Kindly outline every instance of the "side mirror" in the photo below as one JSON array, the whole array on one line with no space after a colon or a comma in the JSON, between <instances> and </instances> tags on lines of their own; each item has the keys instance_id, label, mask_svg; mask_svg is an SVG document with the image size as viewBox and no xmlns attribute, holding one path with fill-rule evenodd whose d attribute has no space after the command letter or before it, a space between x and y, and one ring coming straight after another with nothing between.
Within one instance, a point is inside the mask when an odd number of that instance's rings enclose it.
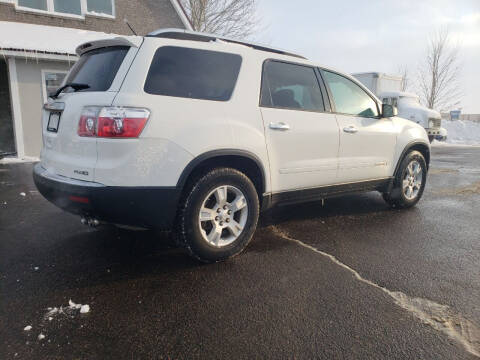
<instances>
[{"instance_id":1,"label":"side mirror","mask_svg":"<svg viewBox=\"0 0 480 360\"><path fill-rule=\"evenodd\" d=\"M395 116L399 113L398 112L397 108L389 104L382 104L382 116L385 118L387 118Z\"/></svg>"}]
</instances>

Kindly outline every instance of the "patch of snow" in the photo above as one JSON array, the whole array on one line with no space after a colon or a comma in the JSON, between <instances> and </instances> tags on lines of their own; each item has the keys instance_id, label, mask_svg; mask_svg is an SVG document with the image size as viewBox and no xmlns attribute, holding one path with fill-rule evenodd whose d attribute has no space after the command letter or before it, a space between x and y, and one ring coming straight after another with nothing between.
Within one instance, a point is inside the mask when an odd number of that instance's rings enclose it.
<instances>
[{"instance_id":1,"label":"patch of snow","mask_svg":"<svg viewBox=\"0 0 480 360\"><path fill-rule=\"evenodd\" d=\"M477 122L465 120L457 120L453 121L447 120L442 120L442 125L448 132L447 138L446 142L450 144L480 145L480 122Z\"/></svg>"},{"instance_id":2,"label":"patch of snow","mask_svg":"<svg viewBox=\"0 0 480 360\"><path fill-rule=\"evenodd\" d=\"M0 159L0 164L22 163L38 162L40 158L36 157L32 157L26 156L21 158L13 157L7 157Z\"/></svg>"},{"instance_id":3,"label":"patch of snow","mask_svg":"<svg viewBox=\"0 0 480 360\"><path fill-rule=\"evenodd\" d=\"M123 36L115 34L109 34L102 32L91 31L69 28L62 28L51 26L12 22L0 21L0 34L10 34L0 38L0 48L55 53L76 55L75 48L84 43L96 40L111 39L117 37L125 38L137 44L141 41L141 37L137 36ZM71 59L75 60L76 56Z\"/></svg>"},{"instance_id":4,"label":"patch of snow","mask_svg":"<svg viewBox=\"0 0 480 360\"><path fill-rule=\"evenodd\" d=\"M29 331L33 328L31 327L33 326L29 325L25 327L24 330L25 331Z\"/></svg>"},{"instance_id":5,"label":"patch of snow","mask_svg":"<svg viewBox=\"0 0 480 360\"><path fill-rule=\"evenodd\" d=\"M90 312L90 306L87 304L78 304L74 302L70 299L68 303L68 306L52 307L47 308L47 312L44 316L44 320L52 321L56 315L62 315L72 317L76 314L80 313L84 314Z\"/></svg>"},{"instance_id":6,"label":"patch of snow","mask_svg":"<svg viewBox=\"0 0 480 360\"><path fill-rule=\"evenodd\" d=\"M45 337L45 335L41 333L38 335L38 340L43 340Z\"/></svg>"},{"instance_id":7,"label":"patch of snow","mask_svg":"<svg viewBox=\"0 0 480 360\"><path fill-rule=\"evenodd\" d=\"M69 303L69 307L72 309L80 309L82 306L82 304L78 304L74 303L70 298Z\"/></svg>"},{"instance_id":8,"label":"patch of snow","mask_svg":"<svg viewBox=\"0 0 480 360\"><path fill-rule=\"evenodd\" d=\"M24 197L26 196L26 193L25 192L21 192L20 195Z\"/></svg>"}]
</instances>

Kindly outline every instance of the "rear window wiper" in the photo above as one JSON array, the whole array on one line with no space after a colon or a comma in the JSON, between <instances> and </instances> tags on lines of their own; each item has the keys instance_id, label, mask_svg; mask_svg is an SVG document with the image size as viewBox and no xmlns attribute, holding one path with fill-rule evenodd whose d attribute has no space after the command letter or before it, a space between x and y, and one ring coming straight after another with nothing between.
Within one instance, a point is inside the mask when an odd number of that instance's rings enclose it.
<instances>
[{"instance_id":1,"label":"rear window wiper","mask_svg":"<svg viewBox=\"0 0 480 360\"><path fill-rule=\"evenodd\" d=\"M59 96L61 92L67 88L73 88L75 91L82 90L90 88L91 87L87 84L77 83L67 83L59 88L53 93L49 95L50 98L55 99Z\"/></svg>"}]
</instances>

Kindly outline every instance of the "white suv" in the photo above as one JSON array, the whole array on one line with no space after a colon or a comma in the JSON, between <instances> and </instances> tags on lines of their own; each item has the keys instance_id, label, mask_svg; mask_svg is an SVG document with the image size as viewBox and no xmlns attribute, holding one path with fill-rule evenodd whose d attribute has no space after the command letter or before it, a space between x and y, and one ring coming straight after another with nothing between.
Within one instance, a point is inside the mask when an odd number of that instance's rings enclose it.
<instances>
[{"instance_id":1,"label":"white suv","mask_svg":"<svg viewBox=\"0 0 480 360\"><path fill-rule=\"evenodd\" d=\"M395 117L395 109L390 105L382 105L374 95L351 76L312 63L301 56L262 46L180 30L160 30L143 37L116 38L87 43L78 47L79 59L68 75L64 85L51 98L43 109L43 147L40 163L34 168L34 181L44 197L65 210L81 215L84 221L94 225L102 222L147 228L173 228L192 255L205 262L224 260L241 252L253 236L260 210L279 204L319 200L335 195L361 191L380 190L387 202L396 207L410 207L419 200L424 190L430 155L429 141L424 128L412 122Z\"/></svg>"}]
</instances>

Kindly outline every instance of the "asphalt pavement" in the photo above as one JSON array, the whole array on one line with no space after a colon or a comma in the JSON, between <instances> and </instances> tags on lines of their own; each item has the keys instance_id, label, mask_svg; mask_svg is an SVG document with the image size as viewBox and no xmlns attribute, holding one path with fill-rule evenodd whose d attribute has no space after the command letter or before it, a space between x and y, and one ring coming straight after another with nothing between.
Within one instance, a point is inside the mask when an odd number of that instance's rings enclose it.
<instances>
[{"instance_id":1,"label":"asphalt pavement","mask_svg":"<svg viewBox=\"0 0 480 360\"><path fill-rule=\"evenodd\" d=\"M319 202L277 208L262 216L261 224L247 250L239 256L224 263L203 265L188 257L184 251L175 247L169 233L133 232L111 227L89 228L80 224L79 217L63 212L44 200L36 190L31 178L32 164L0 165L0 359L304 359L479 359L480 343L480 147L433 147L431 167L424 197L416 207L408 210L390 210L377 192L327 199L323 205ZM89 312L83 313L74 304L89 304Z\"/></svg>"}]
</instances>

